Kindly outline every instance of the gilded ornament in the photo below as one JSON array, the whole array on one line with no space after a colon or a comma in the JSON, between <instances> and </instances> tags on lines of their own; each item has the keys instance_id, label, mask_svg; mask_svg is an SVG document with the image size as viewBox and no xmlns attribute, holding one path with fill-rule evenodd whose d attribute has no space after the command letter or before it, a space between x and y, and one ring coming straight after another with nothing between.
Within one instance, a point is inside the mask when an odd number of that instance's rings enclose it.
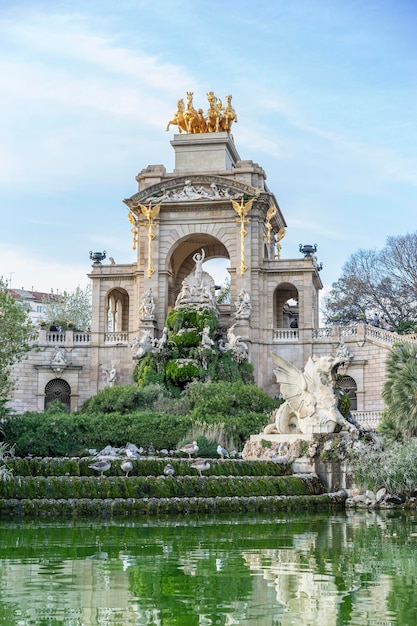
<instances>
[{"instance_id":1,"label":"gilded ornament","mask_svg":"<svg viewBox=\"0 0 417 626\"><path fill-rule=\"evenodd\" d=\"M245 228L245 224L251 221L246 217L252 207L253 203L255 199L254 197L245 203L244 202L244 197L242 196L240 204L236 200L231 200L234 209L238 214L240 218L235 220L240 226L241 248L241 261L240 270L241 276L243 276L247 268L244 260L245 256L244 245L244 239L247 234L247 230Z\"/></svg>"},{"instance_id":2,"label":"gilded ornament","mask_svg":"<svg viewBox=\"0 0 417 626\"><path fill-rule=\"evenodd\" d=\"M148 278L151 278L155 270L152 266L152 242L156 236L153 231L153 229L156 225L154 220L160 212L161 202L153 207L151 201L148 206L140 204L139 205L143 215L145 216L148 221L148 268L147 272Z\"/></svg>"},{"instance_id":3,"label":"gilded ornament","mask_svg":"<svg viewBox=\"0 0 417 626\"><path fill-rule=\"evenodd\" d=\"M177 100L177 109L172 118L168 123L166 129L168 131L171 125L176 125L179 133L183 132L190 134L213 132L226 132L230 134L233 121L237 123L237 116L235 111L231 104L232 98L230 94L225 97L225 105L223 106L222 101L216 97L213 91L207 92L207 98L209 106L206 115L201 107L198 109L194 108L193 99L194 92L187 91L184 105L184 99Z\"/></svg>"}]
</instances>

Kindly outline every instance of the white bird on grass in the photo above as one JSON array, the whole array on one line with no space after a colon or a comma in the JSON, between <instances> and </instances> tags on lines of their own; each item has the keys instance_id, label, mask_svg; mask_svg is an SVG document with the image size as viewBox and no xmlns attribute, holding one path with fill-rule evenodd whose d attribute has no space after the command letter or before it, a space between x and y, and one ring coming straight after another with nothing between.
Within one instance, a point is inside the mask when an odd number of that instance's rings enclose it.
<instances>
[{"instance_id":1,"label":"white bird on grass","mask_svg":"<svg viewBox=\"0 0 417 626\"><path fill-rule=\"evenodd\" d=\"M98 472L100 472L100 474L99 478L103 478L104 476L104 472L109 470L111 466L111 465L110 461L106 460L99 460L87 466L90 468Z\"/></svg>"},{"instance_id":2,"label":"white bird on grass","mask_svg":"<svg viewBox=\"0 0 417 626\"><path fill-rule=\"evenodd\" d=\"M164 471L164 476L170 477L174 476L175 472L174 467L170 464L165 465L163 472Z\"/></svg>"},{"instance_id":3,"label":"white bird on grass","mask_svg":"<svg viewBox=\"0 0 417 626\"><path fill-rule=\"evenodd\" d=\"M132 471L133 467L133 463L127 458L121 462L120 466L123 472L125 472L125 477L127 478L129 475L130 471Z\"/></svg>"},{"instance_id":4,"label":"white bird on grass","mask_svg":"<svg viewBox=\"0 0 417 626\"><path fill-rule=\"evenodd\" d=\"M192 441L194 442L191 444L187 444L180 448L180 451L185 453L188 454L190 460L192 454L196 454L199 450L199 448L196 441Z\"/></svg>"},{"instance_id":5,"label":"white bird on grass","mask_svg":"<svg viewBox=\"0 0 417 626\"><path fill-rule=\"evenodd\" d=\"M230 456L228 451L219 444L217 447L217 454L220 455L222 459L223 459Z\"/></svg>"},{"instance_id":6,"label":"white bird on grass","mask_svg":"<svg viewBox=\"0 0 417 626\"><path fill-rule=\"evenodd\" d=\"M204 460L205 459L198 459L189 466L195 469L199 472L199 476L202 478L204 477L202 473L203 471L207 471L210 467L210 463L209 462Z\"/></svg>"}]
</instances>

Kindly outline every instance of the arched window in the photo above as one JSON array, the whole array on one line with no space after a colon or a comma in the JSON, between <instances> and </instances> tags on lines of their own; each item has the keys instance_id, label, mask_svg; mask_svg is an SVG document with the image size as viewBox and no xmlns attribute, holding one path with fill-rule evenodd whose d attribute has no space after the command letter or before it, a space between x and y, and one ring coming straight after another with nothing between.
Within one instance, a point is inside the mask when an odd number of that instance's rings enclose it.
<instances>
[{"instance_id":1,"label":"arched window","mask_svg":"<svg viewBox=\"0 0 417 626\"><path fill-rule=\"evenodd\" d=\"M113 332L128 331L129 319L129 297L127 291L121 288L114 288L107 294L106 303L106 319L107 325L106 332Z\"/></svg>"},{"instance_id":2,"label":"arched window","mask_svg":"<svg viewBox=\"0 0 417 626\"><path fill-rule=\"evenodd\" d=\"M298 300L299 296L297 288L293 285L289 283L282 283L275 289L274 298L274 326L277 328L289 328L296 319L298 327L299 305Z\"/></svg>"},{"instance_id":3,"label":"arched window","mask_svg":"<svg viewBox=\"0 0 417 626\"><path fill-rule=\"evenodd\" d=\"M50 403L55 400L59 400L70 411L70 401L71 389L69 384L65 380L61 379L53 379L46 384L45 391L45 401L44 405L46 410Z\"/></svg>"},{"instance_id":4,"label":"arched window","mask_svg":"<svg viewBox=\"0 0 417 626\"><path fill-rule=\"evenodd\" d=\"M357 385L355 381L352 377L348 376L343 376L339 383L340 386L349 398L351 402L351 408L352 412L357 410Z\"/></svg>"}]
</instances>

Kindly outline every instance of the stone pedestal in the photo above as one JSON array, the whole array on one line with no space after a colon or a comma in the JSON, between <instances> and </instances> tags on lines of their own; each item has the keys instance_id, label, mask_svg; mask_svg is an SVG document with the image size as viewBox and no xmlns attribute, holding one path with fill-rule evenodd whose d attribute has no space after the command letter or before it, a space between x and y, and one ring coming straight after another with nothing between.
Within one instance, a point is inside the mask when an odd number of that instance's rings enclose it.
<instances>
[{"instance_id":1,"label":"stone pedestal","mask_svg":"<svg viewBox=\"0 0 417 626\"><path fill-rule=\"evenodd\" d=\"M174 172L178 174L185 172L202 172L231 170L236 166L239 156L230 135L226 132L219 132L217 133L185 134L176 134L171 144L175 151L175 168Z\"/></svg>"}]
</instances>

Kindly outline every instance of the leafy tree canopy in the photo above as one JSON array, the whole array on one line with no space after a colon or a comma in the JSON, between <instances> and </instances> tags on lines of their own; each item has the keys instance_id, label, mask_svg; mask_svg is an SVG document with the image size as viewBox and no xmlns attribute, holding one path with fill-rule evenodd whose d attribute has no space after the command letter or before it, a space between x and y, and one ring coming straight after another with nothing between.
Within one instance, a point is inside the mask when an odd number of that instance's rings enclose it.
<instances>
[{"instance_id":1,"label":"leafy tree canopy","mask_svg":"<svg viewBox=\"0 0 417 626\"><path fill-rule=\"evenodd\" d=\"M375 312L384 317L391 328L400 332L410 332L410 327L413 331L417 318L417 256L415 252L417 248L417 232L400 236L389 236L384 248L380 251L361 249L351 255L343 268L341 277L332 285L332 289L325 300L323 310L326 324L347 324L371 319Z\"/></svg>"},{"instance_id":2,"label":"leafy tree canopy","mask_svg":"<svg viewBox=\"0 0 417 626\"><path fill-rule=\"evenodd\" d=\"M34 330L27 312L8 292L4 282L0 277L0 416L5 404L9 398L9 395L12 388L11 371L13 364L21 360L30 349L30 335Z\"/></svg>"},{"instance_id":3,"label":"leafy tree canopy","mask_svg":"<svg viewBox=\"0 0 417 626\"><path fill-rule=\"evenodd\" d=\"M44 317L44 321L48 324L54 323L60 325L64 329L72 327L76 330L83 331L90 327L92 314L92 297L91 284L84 289L79 286L72 292L64 292L58 295L51 295L43 301L45 310Z\"/></svg>"}]
</instances>

